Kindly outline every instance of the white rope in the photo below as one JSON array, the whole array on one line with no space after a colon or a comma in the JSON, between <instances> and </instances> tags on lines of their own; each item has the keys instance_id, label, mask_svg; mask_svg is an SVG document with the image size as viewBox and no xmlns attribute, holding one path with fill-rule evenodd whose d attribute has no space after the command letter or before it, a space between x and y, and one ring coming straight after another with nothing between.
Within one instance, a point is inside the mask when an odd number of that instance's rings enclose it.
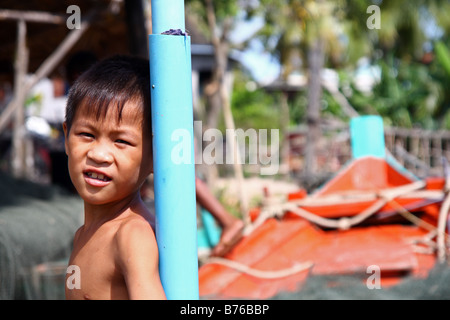
<instances>
[{"instance_id":1,"label":"white rope","mask_svg":"<svg viewBox=\"0 0 450 320\"><path fill-rule=\"evenodd\" d=\"M348 229L353 226L362 222L375 213L389 202L393 202L394 199L422 188L427 184L423 181L417 181L410 184L394 188L382 190L378 193L378 200L359 214L350 218L346 217L338 219L331 219L322 217L308 211L301 207L300 202L291 202L273 205L270 206L263 209L255 222L246 229L244 233L248 234L270 217L282 216L287 211L291 212L310 221L323 227L332 228L336 228L344 230ZM301 204L306 205L312 203L306 199ZM320 198L315 198L315 203L320 204Z\"/></svg>"},{"instance_id":2,"label":"white rope","mask_svg":"<svg viewBox=\"0 0 450 320\"><path fill-rule=\"evenodd\" d=\"M313 263L308 261L300 264L296 264L289 268L282 269L278 270L260 270L249 267L246 265L229 259L221 258L209 258L204 264L217 264L225 266L238 271L258 278L267 279L276 279L285 277L293 275L306 270L312 267Z\"/></svg>"},{"instance_id":3,"label":"white rope","mask_svg":"<svg viewBox=\"0 0 450 320\"><path fill-rule=\"evenodd\" d=\"M385 189L370 195L371 199L379 198L377 201L357 215L352 217L345 217L338 219L331 219L322 217L308 211L300 206L308 206L321 205L332 202L338 203L354 201L351 194L325 197L325 201L321 202L319 197L315 198L303 199L286 203L272 204L263 208L254 223L247 226L244 231L244 235L248 235L265 221L270 218L283 216L286 212L290 212L323 227L346 230L360 223L368 218L379 210L388 203L392 204L397 207L399 213L407 219L420 227L430 230L436 234L438 239L437 244L440 259L445 260L446 253L445 238L445 228L450 206L450 192L447 196L441 208L441 212L439 217L438 230L433 226L418 218L403 207L394 200L396 198L415 198L419 195L424 196L429 196L433 199L442 199L444 192L440 191L416 191L426 186L426 181L417 181L410 184L394 188ZM241 263L232 260L221 258L210 258L204 264L220 264L236 270L259 278L270 279L280 278L295 274L305 270L313 266L313 262L305 262L286 269L271 271L264 271L251 268ZM430 253L434 248L431 239L422 239L421 243L429 246L425 253ZM414 250L418 252L424 250L424 248L419 248L418 243L414 243ZM356 193L356 199L360 201L366 196Z\"/></svg>"},{"instance_id":4,"label":"white rope","mask_svg":"<svg viewBox=\"0 0 450 320\"><path fill-rule=\"evenodd\" d=\"M446 258L446 254L445 235L446 235L445 230L447 223L450 206L450 193L448 193L441 207L439 215L437 233L437 240L438 258L441 263L445 262Z\"/></svg>"}]
</instances>

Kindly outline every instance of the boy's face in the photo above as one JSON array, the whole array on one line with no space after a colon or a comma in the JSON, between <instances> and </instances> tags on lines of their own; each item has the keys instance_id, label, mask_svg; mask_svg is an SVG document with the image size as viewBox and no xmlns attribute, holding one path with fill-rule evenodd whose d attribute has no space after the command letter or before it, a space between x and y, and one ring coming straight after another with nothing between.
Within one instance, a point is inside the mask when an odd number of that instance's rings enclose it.
<instances>
[{"instance_id":1,"label":"boy's face","mask_svg":"<svg viewBox=\"0 0 450 320\"><path fill-rule=\"evenodd\" d=\"M105 117L97 120L95 114L85 111L89 106L81 105L75 116L69 132L64 122L66 152L68 156L68 166L71 179L80 196L88 203L99 205L119 201L138 191L145 178L152 172L152 162L151 137L147 132L148 128L143 128L143 110L132 102L127 102L123 108L121 122L118 121L118 111L114 108L109 109Z\"/></svg>"}]
</instances>

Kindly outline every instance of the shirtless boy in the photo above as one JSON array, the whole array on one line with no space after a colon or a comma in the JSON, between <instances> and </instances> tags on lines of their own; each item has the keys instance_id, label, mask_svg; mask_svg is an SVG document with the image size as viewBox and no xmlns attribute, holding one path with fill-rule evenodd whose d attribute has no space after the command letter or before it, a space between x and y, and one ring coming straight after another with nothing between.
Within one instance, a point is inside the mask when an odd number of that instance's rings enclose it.
<instances>
[{"instance_id":1,"label":"shirtless boy","mask_svg":"<svg viewBox=\"0 0 450 320\"><path fill-rule=\"evenodd\" d=\"M64 125L65 141L70 177L79 194L84 201L84 223L75 234L73 249L69 262L69 266L76 266L80 273L78 286L65 286L66 299L165 299L165 294L161 284L158 268L158 249L151 223L152 216L141 199L139 190L148 175L152 172L151 113L149 83L149 61L131 57L117 56L100 62L87 71L75 82L69 94Z\"/></svg>"}]
</instances>

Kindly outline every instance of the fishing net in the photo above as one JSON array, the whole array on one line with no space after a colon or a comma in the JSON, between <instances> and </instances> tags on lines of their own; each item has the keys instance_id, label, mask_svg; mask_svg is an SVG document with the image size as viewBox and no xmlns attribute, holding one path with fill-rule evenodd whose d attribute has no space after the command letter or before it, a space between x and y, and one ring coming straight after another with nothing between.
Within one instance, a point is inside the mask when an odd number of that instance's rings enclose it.
<instances>
[{"instance_id":1,"label":"fishing net","mask_svg":"<svg viewBox=\"0 0 450 320\"><path fill-rule=\"evenodd\" d=\"M66 272L67 263L72 247L74 233L82 223L83 204L80 198L66 193L59 188L39 185L25 181L16 180L5 174L0 172L0 299L64 299L64 279Z\"/></svg>"},{"instance_id":2,"label":"fishing net","mask_svg":"<svg viewBox=\"0 0 450 320\"><path fill-rule=\"evenodd\" d=\"M407 277L398 284L394 286L392 286L369 289L365 282L366 278L353 275L315 276L309 276L302 288L296 292L283 292L272 298L274 300L375 300L445 300L450 299L450 267L445 263L435 265L426 278Z\"/></svg>"}]
</instances>

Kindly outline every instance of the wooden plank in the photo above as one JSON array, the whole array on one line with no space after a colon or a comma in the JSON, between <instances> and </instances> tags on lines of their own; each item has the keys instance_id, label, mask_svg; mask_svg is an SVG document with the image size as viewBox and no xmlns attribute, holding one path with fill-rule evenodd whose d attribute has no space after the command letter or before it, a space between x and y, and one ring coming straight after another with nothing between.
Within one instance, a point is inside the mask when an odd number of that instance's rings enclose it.
<instances>
[{"instance_id":1,"label":"wooden plank","mask_svg":"<svg viewBox=\"0 0 450 320\"><path fill-rule=\"evenodd\" d=\"M28 22L48 23L53 24L62 24L66 22L67 17L64 15L56 14L52 14L47 12L33 11L27 11L4 9L0 9L0 20L20 20Z\"/></svg>"},{"instance_id":2,"label":"wooden plank","mask_svg":"<svg viewBox=\"0 0 450 320\"><path fill-rule=\"evenodd\" d=\"M92 19L93 19L97 11L92 11L86 15L86 19L82 20L80 29L73 29L55 50L40 66L37 70L24 85L23 91L26 93L39 81L50 73L76 43L88 28ZM17 97L14 97L10 103L6 107L0 115L0 133L5 129L8 124L18 105Z\"/></svg>"}]
</instances>

